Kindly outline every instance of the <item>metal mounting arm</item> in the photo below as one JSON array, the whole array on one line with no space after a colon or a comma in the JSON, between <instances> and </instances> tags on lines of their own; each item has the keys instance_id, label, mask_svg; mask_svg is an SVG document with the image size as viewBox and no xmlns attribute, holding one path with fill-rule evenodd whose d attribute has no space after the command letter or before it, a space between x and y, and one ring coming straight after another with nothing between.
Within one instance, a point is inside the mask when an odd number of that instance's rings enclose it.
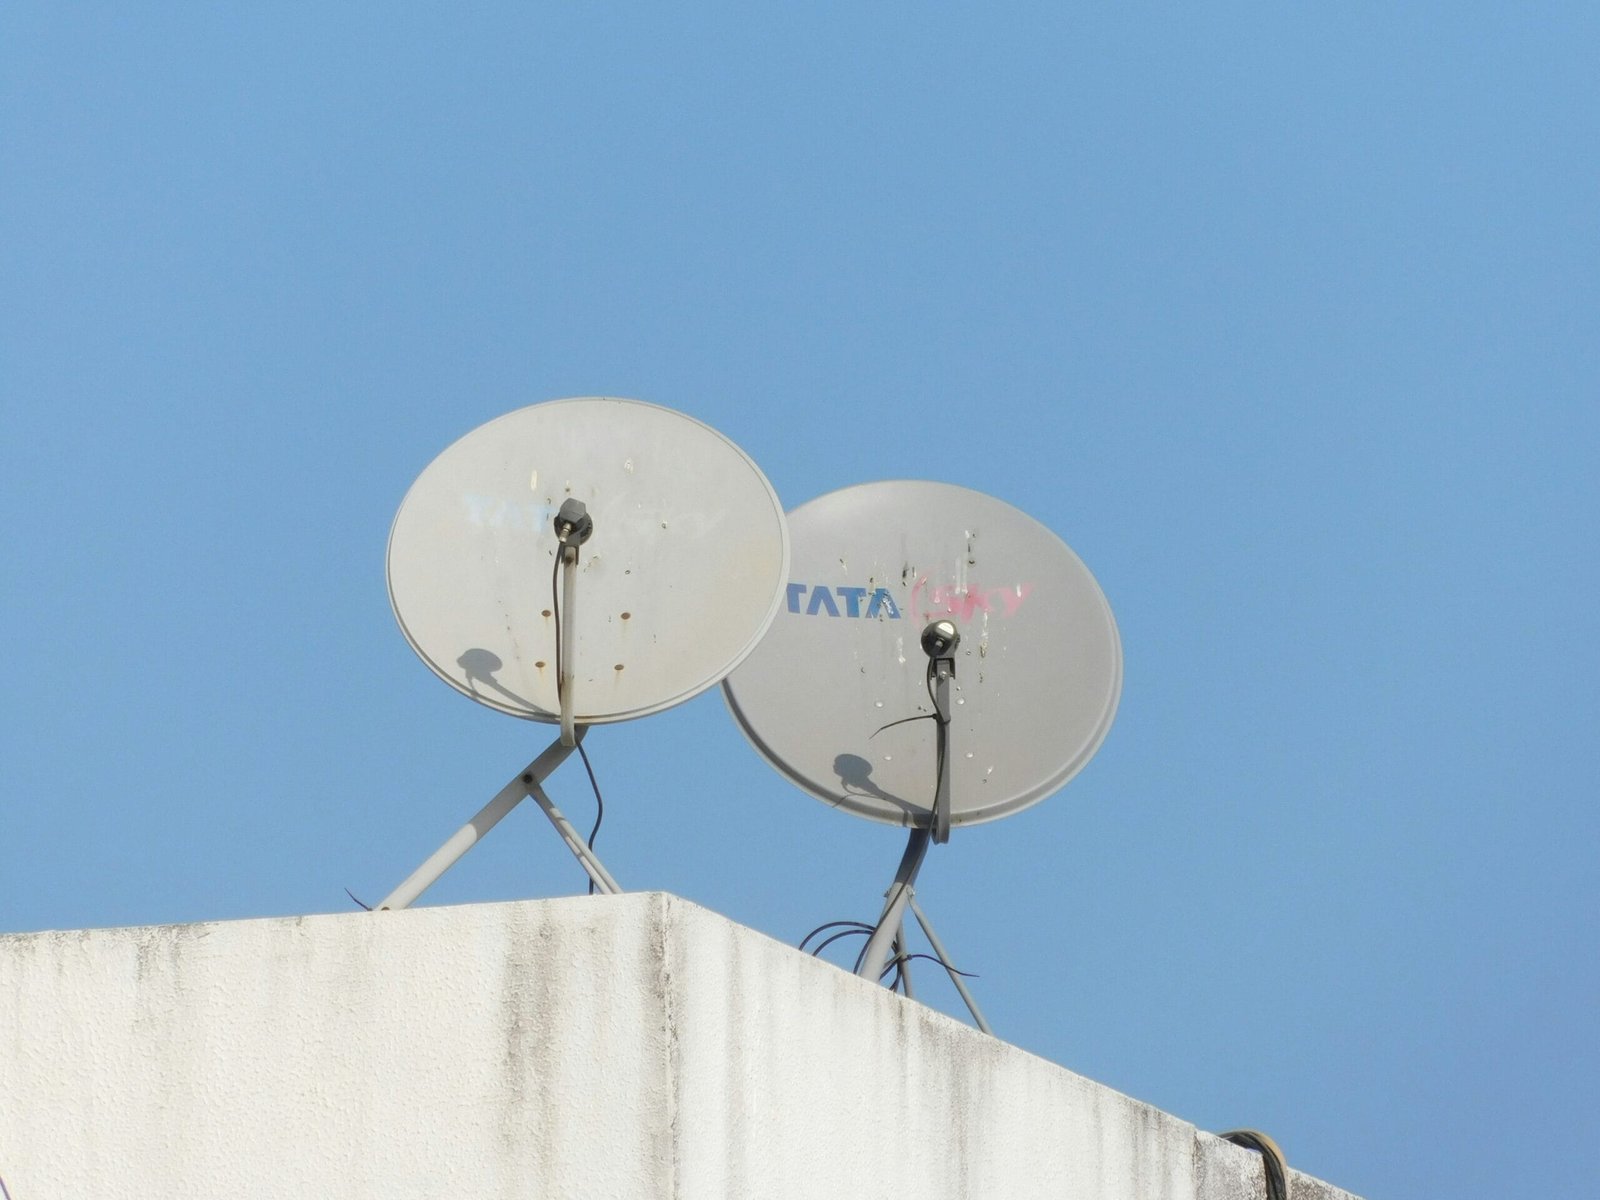
<instances>
[{"instance_id":1,"label":"metal mounting arm","mask_svg":"<svg viewBox=\"0 0 1600 1200\"><path fill-rule=\"evenodd\" d=\"M951 821L951 764L949 750L949 727L952 716L950 704L950 683L955 673L955 653L961 641L961 635L956 625L948 619L941 619L928 623L920 637L921 647L929 659L928 676L936 713L936 787L930 822L934 843L943 844L948 841Z\"/></svg>"},{"instance_id":2,"label":"metal mounting arm","mask_svg":"<svg viewBox=\"0 0 1600 1200\"><path fill-rule=\"evenodd\" d=\"M893 943L899 935L905 911L910 902L915 879L926 856L929 844L929 829L920 827L913 829L892 885L887 892L885 908L864 950L856 974L876 982L883 973Z\"/></svg>"},{"instance_id":3,"label":"metal mounting arm","mask_svg":"<svg viewBox=\"0 0 1600 1200\"><path fill-rule=\"evenodd\" d=\"M533 797L598 889L608 894L618 894L622 889L543 790L541 782L570 755L573 746L566 745L558 738L504 787L466 824L462 827L378 905L378 909L403 909L410 905L484 836L526 796ZM578 726L575 734L574 747L587 731L587 727Z\"/></svg>"},{"instance_id":4,"label":"metal mounting arm","mask_svg":"<svg viewBox=\"0 0 1600 1200\"><path fill-rule=\"evenodd\" d=\"M560 665L557 681L561 745L569 747L576 746L574 686L575 672L574 668L576 617L576 584L578 549L593 533L594 524L583 502L570 498L564 501L553 522L553 527L559 541L562 583L562 615L557 630L557 660Z\"/></svg>"},{"instance_id":5,"label":"metal mounting arm","mask_svg":"<svg viewBox=\"0 0 1600 1200\"><path fill-rule=\"evenodd\" d=\"M993 1031L957 970L951 965L948 956L931 923L915 900L914 885L930 844L930 830L921 827L913 829L893 883L887 893L884 911L862 954L855 974L875 982L881 978L892 954L905 955L904 917L908 908L915 917L934 952L968 1009L979 1029L992 1035ZM902 972L909 998L911 994L909 977Z\"/></svg>"},{"instance_id":6,"label":"metal mounting arm","mask_svg":"<svg viewBox=\"0 0 1600 1200\"><path fill-rule=\"evenodd\" d=\"M949 728L951 719L950 687L954 672L954 658L937 658L932 663L934 699L937 719L936 740L937 773L936 788L931 821L933 842L943 844L949 841L952 808L951 781L952 767L949 740Z\"/></svg>"},{"instance_id":7,"label":"metal mounting arm","mask_svg":"<svg viewBox=\"0 0 1600 1200\"><path fill-rule=\"evenodd\" d=\"M557 682L559 709L560 743L569 748L576 746L574 706L574 630L576 623L576 569L578 554L576 546L563 543L560 552L562 556L562 618L557 633L560 644L558 652L561 669Z\"/></svg>"}]
</instances>

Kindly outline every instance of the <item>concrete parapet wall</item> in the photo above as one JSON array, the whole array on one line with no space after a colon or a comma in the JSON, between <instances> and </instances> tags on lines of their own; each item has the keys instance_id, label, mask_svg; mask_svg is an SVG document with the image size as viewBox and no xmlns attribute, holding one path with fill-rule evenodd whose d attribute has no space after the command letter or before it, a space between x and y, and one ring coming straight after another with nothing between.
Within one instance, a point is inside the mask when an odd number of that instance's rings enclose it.
<instances>
[{"instance_id":1,"label":"concrete parapet wall","mask_svg":"<svg viewBox=\"0 0 1600 1200\"><path fill-rule=\"evenodd\" d=\"M1260 1159L1189 1125L672 896L632 895L170 927L16 935L0 938L0 1172L14 1200L85 1197L574 1197L1064 1197L1086 1200L1249 1200L1265 1196ZM1340 1200L1348 1193L1296 1174L1293 1200Z\"/></svg>"}]
</instances>

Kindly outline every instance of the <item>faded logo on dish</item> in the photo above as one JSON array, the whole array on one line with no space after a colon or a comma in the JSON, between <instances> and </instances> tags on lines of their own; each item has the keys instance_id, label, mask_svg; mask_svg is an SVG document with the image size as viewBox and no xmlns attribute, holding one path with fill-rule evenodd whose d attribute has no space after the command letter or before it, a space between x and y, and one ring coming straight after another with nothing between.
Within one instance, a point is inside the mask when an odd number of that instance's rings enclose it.
<instances>
[{"instance_id":1,"label":"faded logo on dish","mask_svg":"<svg viewBox=\"0 0 1600 1200\"><path fill-rule=\"evenodd\" d=\"M787 587L787 611L793 614L817 617L899 620L908 615L914 622L948 616L964 622L979 613L1013 617L1034 591L1032 582L993 587L974 585L930 585L927 577L921 577L911 586L907 601L898 603L888 588L790 582Z\"/></svg>"},{"instance_id":2,"label":"faded logo on dish","mask_svg":"<svg viewBox=\"0 0 1600 1200\"><path fill-rule=\"evenodd\" d=\"M523 531L538 534L546 533L561 505L552 500L542 503L474 493L461 493L462 514L466 522L474 527L495 530ZM597 505L590 503L591 512L597 514L597 525L619 522L622 529L630 533L652 530L672 530L696 537L705 536L723 522L721 513L711 516L698 512L667 513L638 506L632 509L617 505L597 513Z\"/></svg>"}]
</instances>

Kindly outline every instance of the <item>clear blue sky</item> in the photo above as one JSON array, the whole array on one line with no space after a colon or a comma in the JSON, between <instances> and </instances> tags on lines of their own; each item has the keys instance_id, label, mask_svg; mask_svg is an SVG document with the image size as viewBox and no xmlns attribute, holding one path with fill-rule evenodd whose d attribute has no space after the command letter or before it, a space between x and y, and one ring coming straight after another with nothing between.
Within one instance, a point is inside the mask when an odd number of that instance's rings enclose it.
<instances>
[{"instance_id":1,"label":"clear blue sky","mask_svg":"<svg viewBox=\"0 0 1600 1200\"><path fill-rule=\"evenodd\" d=\"M1589 1195L1600 1122L1596 467L1600 413L1600 16L1593 4L1282 5L105 5L9 3L0 15L0 496L5 511L0 930L29 930L337 911L384 893L541 746L548 731L473 705L429 675L393 625L382 575L387 527L411 479L450 441L500 412L561 395L629 395L692 413L756 458L787 505L870 479L931 476L993 493L1058 531L1095 571L1120 620L1127 673L1119 719L1089 769L1048 802L935 849L919 893L1002 1037L1211 1129L1253 1125L1277 1136L1294 1164L1372 1197ZM791 943L824 919L873 916L903 835L832 811L788 786L748 749L714 692L664 716L597 731L589 741L609 804L600 850L627 888L672 890ZM572 893L582 880L533 809L517 812L425 899L455 902ZM581 772L566 768L550 790L579 819L590 811Z\"/></svg>"}]
</instances>

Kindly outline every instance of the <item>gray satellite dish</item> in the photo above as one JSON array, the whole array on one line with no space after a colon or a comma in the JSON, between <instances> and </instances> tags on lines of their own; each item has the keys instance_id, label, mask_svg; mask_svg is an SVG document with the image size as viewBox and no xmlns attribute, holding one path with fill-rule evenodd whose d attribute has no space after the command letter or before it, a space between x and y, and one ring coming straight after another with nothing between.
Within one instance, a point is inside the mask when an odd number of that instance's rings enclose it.
<instances>
[{"instance_id":1,"label":"gray satellite dish","mask_svg":"<svg viewBox=\"0 0 1600 1200\"><path fill-rule=\"evenodd\" d=\"M674 411L632 400L584 397L535 405L492 420L452 444L424 470L402 501L390 535L387 568L390 597L399 625L418 656L447 683L482 704L519 717L555 723L561 711L555 681L555 615L549 579L558 550L555 522L565 502L581 501L592 524L575 576L582 609L569 614L575 722L588 725L621 721L662 711L714 685L754 648L782 601L787 549L784 515L771 485L744 452L710 427Z\"/></svg>"},{"instance_id":2,"label":"gray satellite dish","mask_svg":"<svg viewBox=\"0 0 1600 1200\"><path fill-rule=\"evenodd\" d=\"M588 725L622 721L662 711L715 685L756 647L783 600L790 551L785 518L774 490L752 460L719 432L678 412L632 400L585 396L517 410L480 426L447 448L420 475L400 505L391 533L387 561L389 592L396 618L410 645L435 674L473 700L507 714L562 726L556 741L380 906L393 909L408 905L524 796L536 798L597 886L615 892L616 884L542 791L541 782L574 748Z\"/></svg>"},{"instance_id":3,"label":"gray satellite dish","mask_svg":"<svg viewBox=\"0 0 1600 1200\"><path fill-rule=\"evenodd\" d=\"M1083 562L1046 527L1000 500L961 487L933 482L881 482L843 489L801 506L788 516L793 549L786 601L759 647L723 684L728 704L749 741L788 779L825 802L864 817L913 828L905 861L859 970L877 979L908 904L938 946L910 891L929 841L944 842L951 828L1002 818L1043 800L1080 771L1101 744L1113 719L1121 689L1122 661L1118 631L1107 600ZM980 1024L985 1025L957 976L951 975Z\"/></svg>"}]
</instances>

